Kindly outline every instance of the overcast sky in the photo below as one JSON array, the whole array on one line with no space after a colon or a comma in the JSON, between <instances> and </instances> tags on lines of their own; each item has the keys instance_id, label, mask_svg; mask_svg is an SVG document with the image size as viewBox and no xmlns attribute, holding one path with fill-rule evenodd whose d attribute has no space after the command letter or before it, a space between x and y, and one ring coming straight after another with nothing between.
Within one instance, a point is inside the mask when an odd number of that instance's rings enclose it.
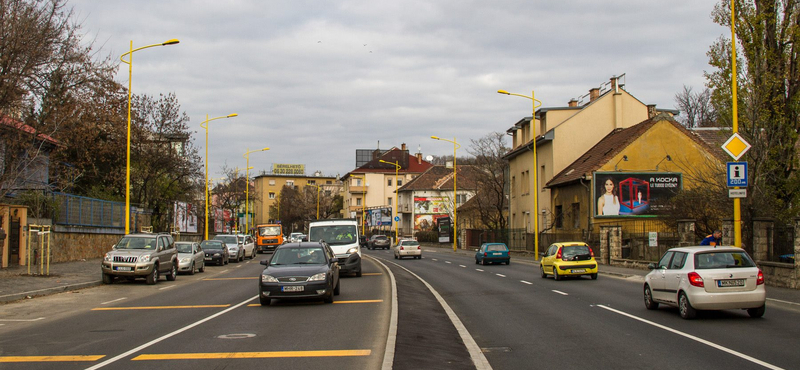
<instances>
[{"instance_id":1,"label":"overcast sky","mask_svg":"<svg viewBox=\"0 0 800 370\"><path fill-rule=\"evenodd\" d=\"M406 143L413 154L419 147L424 155L452 155L453 144L430 139L431 135L457 140L462 146L458 156L466 155L470 141L495 131L503 132L532 111L528 99L497 94L498 89L529 95L533 89L544 107L560 107L624 72L627 91L646 104L674 109L674 96L686 85L701 90L705 82L703 72L711 70L706 53L714 40L731 31L712 22L710 14L716 1L568 0L460 0L410 1L312 0L264 1L196 0L122 1L70 0L88 42L93 41L102 54L118 56L128 50L131 39L135 48L177 38L181 44L144 50L134 54L132 91L137 94L175 93L195 132L193 139L203 155L205 131L198 125L206 118L238 113L239 117L210 123L209 168L212 177L219 177L223 166L244 168L246 149L272 148L268 152L251 154L251 174L270 170L273 163L304 164L309 175L318 169L327 175L343 175L355 168L355 149L386 149ZM127 85L127 69L124 64L116 80Z\"/></svg>"}]
</instances>

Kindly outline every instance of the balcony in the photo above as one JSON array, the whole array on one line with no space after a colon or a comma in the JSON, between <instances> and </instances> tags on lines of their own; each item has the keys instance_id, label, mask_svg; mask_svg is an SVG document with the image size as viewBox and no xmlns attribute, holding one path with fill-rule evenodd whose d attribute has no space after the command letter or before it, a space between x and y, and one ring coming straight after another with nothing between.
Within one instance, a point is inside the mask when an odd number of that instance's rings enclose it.
<instances>
[{"instance_id":1,"label":"balcony","mask_svg":"<svg viewBox=\"0 0 800 370\"><path fill-rule=\"evenodd\" d=\"M367 186L350 186L349 188L349 192L352 194L362 194L367 192Z\"/></svg>"}]
</instances>

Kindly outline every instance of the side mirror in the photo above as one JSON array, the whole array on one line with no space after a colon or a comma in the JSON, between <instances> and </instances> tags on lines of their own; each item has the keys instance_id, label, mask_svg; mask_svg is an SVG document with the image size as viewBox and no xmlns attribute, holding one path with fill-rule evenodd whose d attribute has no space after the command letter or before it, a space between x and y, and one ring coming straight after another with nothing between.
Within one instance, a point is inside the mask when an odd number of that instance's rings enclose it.
<instances>
[{"instance_id":1,"label":"side mirror","mask_svg":"<svg viewBox=\"0 0 800 370\"><path fill-rule=\"evenodd\" d=\"M116 245L112 245L111 250L116 250Z\"/></svg>"},{"instance_id":2,"label":"side mirror","mask_svg":"<svg viewBox=\"0 0 800 370\"><path fill-rule=\"evenodd\" d=\"M269 261L267 260L264 260L260 261L261 266L262 265L266 265L265 266L269 264Z\"/></svg>"},{"instance_id":3,"label":"side mirror","mask_svg":"<svg viewBox=\"0 0 800 370\"><path fill-rule=\"evenodd\" d=\"M657 267L656 263L649 263L647 266L649 270L653 270L657 268Z\"/></svg>"},{"instance_id":4,"label":"side mirror","mask_svg":"<svg viewBox=\"0 0 800 370\"><path fill-rule=\"evenodd\" d=\"M541 252L538 254L542 257L545 257L545 252Z\"/></svg>"},{"instance_id":5,"label":"side mirror","mask_svg":"<svg viewBox=\"0 0 800 370\"><path fill-rule=\"evenodd\" d=\"M329 261L333 264L337 264L339 261L339 259L335 257L333 258Z\"/></svg>"}]
</instances>

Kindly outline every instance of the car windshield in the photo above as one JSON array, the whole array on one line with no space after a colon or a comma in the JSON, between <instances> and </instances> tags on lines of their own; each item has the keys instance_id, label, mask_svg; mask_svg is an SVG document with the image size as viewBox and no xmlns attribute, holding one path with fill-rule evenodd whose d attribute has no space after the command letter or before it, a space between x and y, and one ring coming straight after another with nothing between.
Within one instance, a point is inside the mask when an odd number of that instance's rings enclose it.
<instances>
[{"instance_id":1,"label":"car windshield","mask_svg":"<svg viewBox=\"0 0 800 370\"><path fill-rule=\"evenodd\" d=\"M211 241L207 240L202 242L200 244L203 249L210 250L221 250L223 247L222 242L216 241Z\"/></svg>"},{"instance_id":2,"label":"car windshield","mask_svg":"<svg viewBox=\"0 0 800 370\"><path fill-rule=\"evenodd\" d=\"M487 251L507 251L508 249L505 245L501 244L492 244L487 246Z\"/></svg>"},{"instance_id":3,"label":"car windshield","mask_svg":"<svg viewBox=\"0 0 800 370\"><path fill-rule=\"evenodd\" d=\"M280 234L281 230L280 226L263 226L258 228L258 232L260 236L276 236Z\"/></svg>"},{"instance_id":4,"label":"car windshield","mask_svg":"<svg viewBox=\"0 0 800 370\"><path fill-rule=\"evenodd\" d=\"M233 246L237 245L237 237L232 235L223 235L219 236L216 236L215 239L223 242L228 245L233 245Z\"/></svg>"},{"instance_id":5,"label":"car windshield","mask_svg":"<svg viewBox=\"0 0 800 370\"><path fill-rule=\"evenodd\" d=\"M351 244L357 242L357 234L355 225L344 225L338 226L316 226L311 228L308 240L317 241L321 239L328 243L330 245L338 245Z\"/></svg>"},{"instance_id":6,"label":"car windshield","mask_svg":"<svg viewBox=\"0 0 800 370\"><path fill-rule=\"evenodd\" d=\"M698 253L694 255L696 269L709 269L734 268L755 267L754 263L744 251L724 251L720 252L714 251L712 252Z\"/></svg>"},{"instance_id":7,"label":"car windshield","mask_svg":"<svg viewBox=\"0 0 800 370\"><path fill-rule=\"evenodd\" d=\"M179 253L192 253L192 243L182 242L176 242L175 245Z\"/></svg>"},{"instance_id":8,"label":"car windshield","mask_svg":"<svg viewBox=\"0 0 800 370\"><path fill-rule=\"evenodd\" d=\"M121 241L116 245L116 249L147 249L147 250L156 248L156 237L123 237Z\"/></svg>"},{"instance_id":9,"label":"car windshield","mask_svg":"<svg viewBox=\"0 0 800 370\"><path fill-rule=\"evenodd\" d=\"M565 258L573 257L580 255L591 255L589 247L585 245L580 245L576 246L565 246L562 248L562 252Z\"/></svg>"},{"instance_id":10,"label":"car windshield","mask_svg":"<svg viewBox=\"0 0 800 370\"><path fill-rule=\"evenodd\" d=\"M307 264L326 264L322 248L283 248L275 251L274 255L270 261L270 265L284 265Z\"/></svg>"}]
</instances>

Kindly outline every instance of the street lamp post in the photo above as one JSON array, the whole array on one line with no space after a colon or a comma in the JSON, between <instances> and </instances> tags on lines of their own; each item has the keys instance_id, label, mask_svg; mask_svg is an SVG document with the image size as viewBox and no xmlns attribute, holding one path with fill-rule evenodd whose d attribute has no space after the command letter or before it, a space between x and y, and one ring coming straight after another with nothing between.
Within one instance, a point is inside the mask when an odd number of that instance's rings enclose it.
<instances>
[{"instance_id":1,"label":"street lamp post","mask_svg":"<svg viewBox=\"0 0 800 370\"><path fill-rule=\"evenodd\" d=\"M209 180L208 173L208 142L209 122L215 120L225 118L230 118L238 116L238 114L234 113L226 116L222 116L209 119L208 114L205 121L201 122L200 126L205 129L205 173L206 183L208 184ZM208 186L206 186L205 197L205 230L204 237L207 241L208 237L208 218L209 196Z\"/></svg>"},{"instance_id":2,"label":"street lamp post","mask_svg":"<svg viewBox=\"0 0 800 370\"><path fill-rule=\"evenodd\" d=\"M528 96L514 93L510 93L504 90L498 90L497 92L501 94L517 96L532 100L531 131L533 135L532 145L533 159L533 168L534 198L534 225L535 239L534 237L535 251L534 257L537 261L539 257L539 229L538 222L539 214L538 199L539 195L538 178L538 166L536 144L537 134L536 136L535 113L536 109L543 103L535 98L535 93L532 89L531 96Z\"/></svg>"},{"instance_id":3,"label":"street lamp post","mask_svg":"<svg viewBox=\"0 0 800 370\"><path fill-rule=\"evenodd\" d=\"M386 163L389 164L394 165L396 170L394 183L396 188L395 193L394 212L396 218L399 214L398 211L398 199L399 195L397 183L398 176L398 172L401 167L397 161L393 162L389 162L382 160L378 160L382 163ZM395 226L395 244L397 243L398 237L398 221L392 220Z\"/></svg>"},{"instance_id":4,"label":"street lamp post","mask_svg":"<svg viewBox=\"0 0 800 370\"><path fill-rule=\"evenodd\" d=\"M317 207L316 211L317 211L316 215L316 219L319 220L320 201L320 186L315 184L308 184L314 186L317 188Z\"/></svg>"},{"instance_id":5,"label":"street lamp post","mask_svg":"<svg viewBox=\"0 0 800 370\"><path fill-rule=\"evenodd\" d=\"M270 149L269 146L261 149L250 151L249 149L244 155L247 161L246 168L246 176L245 180L246 192L246 196L245 207L246 205L245 214L245 234L249 233L249 211L248 207L249 199L249 169L251 168L249 165L249 154L256 152L266 151Z\"/></svg>"},{"instance_id":6,"label":"street lamp post","mask_svg":"<svg viewBox=\"0 0 800 370\"><path fill-rule=\"evenodd\" d=\"M362 201L362 219L361 223L365 226L362 229L362 234L366 235L366 230L365 232L366 226L365 208L366 202L366 180L365 176L350 175L352 176L350 177L362 179L364 181L364 185L365 189L364 194Z\"/></svg>"},{"instance_id":7,"label":"street lamp post","mask_svg":"<svg viewBox=\"0 0 800 370\"><path fill-rule=\"evenodd\" d=\"M453 201L453 211L454 215L453 220L453 247L454 253L457 249L457 241L458 237L457 230L457 177L456 154L457 148L460 148L460 144L457 143L455 136L452 141L435 136L431 136L431 138L437 140L446 141L454 144L453 169L454 190Z\"/></svg>"},{"instance_id":8,"label":"street lamp post","mask_svg":"<svg viewBox=\"0 0 800 370\"><path fill-rule=\"evenodd\" d=\"M130 230L130 161L131 141L131 114L132 84L132 56L134 52L151 47L178 44L179 40L175 39L171 39L162 43L145 46L134 49L132 39L130 42L130 48L129 52L122 54L120 57L121 62L128 64L129 68L128 104L127 119L127 138L126 161L126 188L125 192L126 196L125 217L125 234L128 234ZM129 59L126 61L123 57L129 54Z\"/></svg>"}]
</instances>

